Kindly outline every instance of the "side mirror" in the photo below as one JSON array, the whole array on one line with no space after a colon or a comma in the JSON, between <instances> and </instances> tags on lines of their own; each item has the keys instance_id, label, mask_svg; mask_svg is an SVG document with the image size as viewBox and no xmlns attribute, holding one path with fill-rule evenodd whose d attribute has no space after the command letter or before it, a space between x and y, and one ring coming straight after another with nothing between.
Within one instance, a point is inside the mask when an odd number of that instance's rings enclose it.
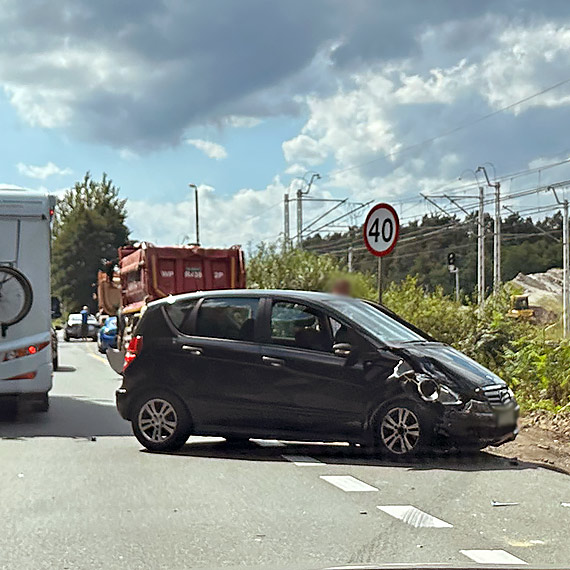
<instances>
[{"instance_id":1,"label":"side mirror","mask_svg":"<svg viewBox=\"0 0 570 570\"><path fill-rule=\"evenodd\" d=\"M352 346L348 343L338 343L333 345L333 351L335 355L343 357L347 357L351 354L352 350Z\"/></svg>"}]
</instances>

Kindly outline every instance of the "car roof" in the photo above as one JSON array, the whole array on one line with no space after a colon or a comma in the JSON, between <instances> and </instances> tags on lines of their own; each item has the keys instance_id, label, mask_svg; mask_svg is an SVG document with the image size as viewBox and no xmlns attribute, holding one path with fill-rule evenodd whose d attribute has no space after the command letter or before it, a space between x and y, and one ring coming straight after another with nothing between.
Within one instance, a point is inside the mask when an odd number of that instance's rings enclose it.
<instances>
[{"instance_id":1,"label":"car roof","mask_svg":"<svg viewBox=\"0 0 570 570\"><path fill-rule=\"evenodd\" d=\"M166 297L156 301L149 303L149 307L153 306L158 306L187 300L203 298L230 297L247 297L256 296L263 297L284 296L294 300L327 303L327 301L338 300L340 296L336 294L314 291L275 289L228 289L225 290L201 291ZM349 297L342 297L343 300L352 301L356 301L356 299Z\"/></svg>"}]
</instances>

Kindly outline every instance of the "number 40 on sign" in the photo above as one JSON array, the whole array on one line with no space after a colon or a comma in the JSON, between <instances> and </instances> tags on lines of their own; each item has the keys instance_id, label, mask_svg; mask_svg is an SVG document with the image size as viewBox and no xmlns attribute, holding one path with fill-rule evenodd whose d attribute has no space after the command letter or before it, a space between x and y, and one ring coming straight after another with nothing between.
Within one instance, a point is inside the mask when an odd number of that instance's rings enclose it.
<instances>
[{"instance_id":1,"label":"number 40 on sign","mask_svg":"<svg viewBox=\"0 0 570 570\"><path fill-rule=\"evenodd\" d=\"M364 226L364 241L369 252L378 257L382 257L390 253L395 248L399 233L399 220L396 212L393 207L386 203L382 203L374 206L368 213Z\"/></svg>"}]
</instances>

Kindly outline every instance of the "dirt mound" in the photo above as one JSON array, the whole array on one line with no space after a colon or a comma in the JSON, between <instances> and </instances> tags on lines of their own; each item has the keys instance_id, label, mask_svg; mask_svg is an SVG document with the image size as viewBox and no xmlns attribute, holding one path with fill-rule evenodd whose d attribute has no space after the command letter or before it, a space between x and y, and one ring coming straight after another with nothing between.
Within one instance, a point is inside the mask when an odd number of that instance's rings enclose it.
<instances>
[{"instance_id":1,"label":"dirt mound","mask_svg":"<svg viewBox=\"0 0 570 570\"><path fill-rule=\"evenodd\" d=\"M533 305L554 307L560 305L562 301L563 275L562 269L553 268L543 273L527 274L519 273L511 282L522 288L525 295L529 295L529 304Z\"/></svg>"},{"instance_id":2,"label":"dirt mound","mask_svg":"<svg viewBox=\"0 0 570 570\"><path fill-rule=\"evenodd\" d=\"M544 411L535 411L525 414L520 421L520 432L516 440L505 444L497 448L487 448L491 453L507 457L541 464L570 474L570 412L560 412L556 414Z\"/></svg>"}]
</instances>

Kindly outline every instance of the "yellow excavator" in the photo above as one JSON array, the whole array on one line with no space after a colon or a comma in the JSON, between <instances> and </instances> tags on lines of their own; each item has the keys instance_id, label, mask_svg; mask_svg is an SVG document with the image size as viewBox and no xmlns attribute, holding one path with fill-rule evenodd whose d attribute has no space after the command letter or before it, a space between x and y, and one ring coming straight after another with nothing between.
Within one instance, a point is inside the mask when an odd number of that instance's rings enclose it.
<instances>
[{"instance_id":1,"label":"yellow excavator","mask_svg":"<svg viewBox=\"0 0 570 570\"><path fill-rule=\"evenodd\" d=\"M529 306L529 299L528 295L512 295L510 309L506 316L511 318L531 321L535 320L536 315L535 308Z\"/></svg>"}]
</instances>

